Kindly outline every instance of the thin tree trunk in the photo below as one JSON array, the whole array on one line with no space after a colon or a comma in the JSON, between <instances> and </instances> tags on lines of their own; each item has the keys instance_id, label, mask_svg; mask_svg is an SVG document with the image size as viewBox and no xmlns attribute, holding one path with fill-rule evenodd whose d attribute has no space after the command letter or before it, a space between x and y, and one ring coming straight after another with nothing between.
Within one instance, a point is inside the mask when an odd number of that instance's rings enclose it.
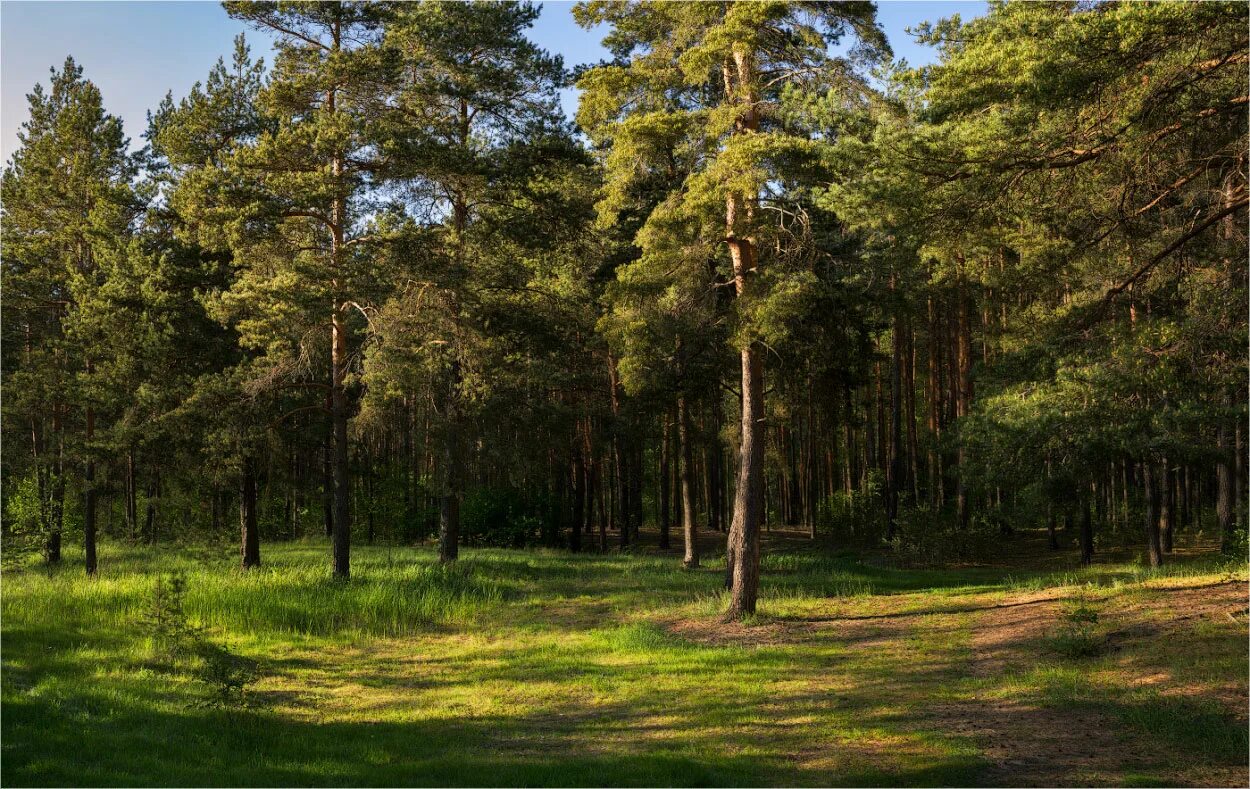
<instances>
[{"instance_id":1,"label":"thin tree trunk","mask_svg":"<svg viewBox=\"0 0 1250 789\"><path fill-rule=\"evenodd\" d=\"M909 313L905 321L905 347L903 392L906 412L904 416L906 425L907 466L912 496L913 506L920 502L920 482L917 435L915 386L916 364L915 333L912 317Z\"/></svg>"},{"instance_id":2,"label":"thin tree trunk","mask_svg":"<svg viewBox=\"0 0 1250 789\"><path fill-rule=\"evenodd\" d=\"M670 461L671 444L670 427L670 421L665 413L661 418L661 443L659 457L658 481L659 485L659 546L662 551L670 548L671 512L671 497L670 480L671 476Z\"/></svg>"},{"instance_id":3,"label":"thin tree trunk","mask_svg":"<svg viewBox=\"0 0 1250 789\"><path fill-rule=\"evenodd\" d=\"M129 538L134 541L137 537L138 522L137 517L137 488L134 449L127 451L126 461L125 484L125 512Z\"/></svg>"},{"instance_id":4,"label":"thin tree trunk","mask_svg":"<svg viewBox=\"0 0 1250 789\"><path fill-rule=\"evenodd\" d=\"M726 482L724 452L721 442L721 428L723 421L722 407L719 395L713 394L711 405L711 433L710 466L712 485L711 499L712 503L708 527L715 532L723 532L725 527L725 492Z\"/></svg>"},{"instance_id":5,"label":"thin tree trunk","mask_svg":"<svg viewBox=\"0 0 1250 789\"><path fill-rule=\"evenodd\" d=\"M322 503L325 537L333 538L333 492L334 488L333 475L333 424L330 423L322 448ZM330 406L330 399L327 395L327 412Z\"/></svg>"},{"instance_id":6,"label":"thin tree trunk","mask_svg":"<svg viewBox=\"0 0 1250 789\"><path fill-rule=\"evenodd\" d=\"M957 418L962 420L968 416L973 394L972 390L971 363L972 343L966 280L960 272L958 284L958 332L957 355L958 381ZM958 472L957 483L957 518L961 527L967 528L970 520L970 505L967 482L966 451L966 439L960 434L957 455Z\"/></svg>"},{"instance_id":7,"label":"thin tree trunk","mask_svg":"<svg viewBox=\"0 0 1250 789\"><path fill-rule=\"evenodd\" d=\"M599 551L602 553L607 551L608 539L607 535L608 521L611 511L607 498L607 485L605 479L606 475L603 470L603 459L592 459L591 473L592 489L598 489L598 519Z\"/></svg>"},{"instance_id":8,"label":"thin tree trunk","mask_svg":"<svg viewBox=\"0 0 1250 789\"><path fill-rule=\"evenodd\" d=\"M1231 549L1235 523L1234 496L1234 465L1232 441L1230 440L1229 415L1221 414L1217 431L1217 448L1219 453L1216 468L1216 496L1215 507L1221 550L1226 552ZM1223 401L1225 410L1231 412L1233 404L1231 390L1225 390Z\"/></svg>"},{"instance_id":9,"label":"thin tree trunk","mask_svg":"<svg viewBox=\"0 0 1250 789\"><path fill-rule=\"evenodd\" d=\"M259 536L257 522L257 490L254 458L249 454L244 454L242 461L240 496L241 558L242 569L247 570L260 565Z\"/></svg>"},{"instance_id":10,"label":"thin tree trunk","mask_svg":"<svg viewBox=\"0 0 1250 789\"><path fill-rule=\"evenodd\" d=\"M570 551L576 553L581 550L583 523L587 495L586 491L584 461L581 455L580 438L575 436L571 469L573 486L572 519L570 538Z\"/></svg>"},{"instance_id":11,"label":"thin tree trunk","mask_svg":"<svg viewBox=\"0 0 1250 789\"><path fill-rule=\"evenodd\" d=\"M148 543L154 545L156 541L156 499L158 495L159 485L159 472L154 472L152 477L149 481L147 488L146 513L146 521L145 532Z\"/></svg>"},{"instance_id":12,"label":"thin tree trunk","mask_svg":"<svg viewBox=\"0 0 1250 789\"><path fill-rule=\"evenodd\" d=\"M1140 465L1146 509L1145 518L1146 539L1149 563L1151 567L1160 567L1163 562L1162 550L1160 538L1160 500L1159 477L1155 462L1148 457Z\"/></svg>"},{"instance_id":13,"label":"thin tree trunk","mask_svg":"<svg viewBox=\"0 0 1250 789\"><path fill-rule=\"evenodd\" d=\"M53 405L53 431L56 442L56 451L53 470L54 476L50 484L49 530L46 539L44 552L46 564L53 565L61 562L63 525L64 521L65 473L64 459L65 455L62 410L58 403Z\"/></svg>"},{"instance_id":14,"label":"thin tree trunk","mask_svg":"<svg viewBox=\"0 0 1250 789\"><path fill-rule=\"evenodd\" d=\"M1174 522L1176 517L1175 508L1175 478L1168 458L1164 457L1162 461L1162 471L1159 527L1161 532L1162 548L1162 553L1172 553L1174 545Z\"/></svg>"},{"instance_id":15,"label":"thin tree trunk","mask_svg":"<svg viewBox=\"0 0 1250 789\"><path fill-rule=\"evenodd\" d=\"M97 495L95 487L95 473L94 448L90 445L94 441L95 423L95 409L89 406L86 410L86 441L88 445L85 449L87 456L84 473L84 536L85 570L87 575L94 576L97 571ZM89 374L92 370L92 365L89 361L86 366Z\"/></svg>"},{"instance_id":16,"label":"thin tree trunk","mask_svg":"<svg viewBox=\"0 0 1250 789\"><path fill-rule=\"evenodd\" d=\"M1093 562L1094 549L1091 504L1087 497L1081 501L1082 515L1080 533L1081 555L1081 564L1088 566Z\"/></svg>"},{"instance_id":17,"label":"thin tree trunk","mask_svg":"<svg viewBox=\"0 0 1250 789\"><path fill-rule=\"evenodd\" d=\"M458 557L459 517L459 489L461 472L459 458L458 414L456 408L456 395L453 391L448 394L445 411L445 431L443 439L443 483L439 509L439 561L445 563L455 561ZM459 371L458 364L453 364L453 389L458 388Z\"/></svg>"},{"instance_id":18,"label":"thin tree trunk","mask_svg":"<svg viewBox=\"0 0 1250 789\"><path fill-rule=\"evenodd\" d=\"M333 435L333 455L332 462L333 484L332 563L334 577L345 579L350 576L350 528L351 522L350 503L349 451L347 427L347 404L344 383L347 372L346 328L341 308L336 304L332 319L332 364L331 415Z\"/></svg>"},{"instance_id":19,"label":"thin tree trunk","mask_svg":"<svg viewBox=\"0 0 1250 789\"><path fill-rule=\"evenodd\" d=\"M927 303L929 323L927 379L926 384L928 405L928 469L929 487L928 494L930 506L936 510L940 505L939 490L941 472L938 448L940 436L940 409L939 394L941 390L939 378L939 350L940 346L937 316L933 297L929 296Z\"/></svg>"},{"instance_id":20,"label":"thin tree trunk","mask_svg":"<svg viewBox=\"0 0 1250 789\"><path fill-rule=\"evenodd\" d=\"M903 485L904 468L903 457L901 414L902 409L901 368L903 363L902 344L903 327L901 317L896 311L893 323L893 351L890 378L890 428L889 461L887 480L887 540L893 540L896 532L900 489ZM895 289L893 276L891 282L891 290Z\"/></svg>"},{"instance_id":21,"label":"thin tree trunk","mask_svg":"<svg viewBox=\"0 0 1250 789\"><path fill-rule=\"evenodd\" d=\"M682 528L684 544L683 565L688 568L699 567L699 555L694 507L693 486L693 453L691 442L690 416L687 402L684 395L679 395L677 403L678 417L678 434L680 461L680 493Z\"/></svg>"}]
</instances>

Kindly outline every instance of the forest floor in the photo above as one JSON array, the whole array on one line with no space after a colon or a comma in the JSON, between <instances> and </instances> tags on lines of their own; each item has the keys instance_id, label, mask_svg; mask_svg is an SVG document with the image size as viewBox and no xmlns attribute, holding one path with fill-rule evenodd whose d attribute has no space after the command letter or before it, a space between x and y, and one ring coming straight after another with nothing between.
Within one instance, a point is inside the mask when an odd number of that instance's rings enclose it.
<instances>
[{"instance_id":1,"label":"forest floor","mask_svg":"<svg viewBox=\"0 0 1250 789\"><path fill-rule=\"evenodd\" d=\"M37 566L5 571L2 592L2 784L21 785L1136 785L1247 785L1247 581L1245 564L1229 567L1206 551L1180 551L1161 572L1118 559L1078 569L1072 551L1049 553L1036 535L1015 538L1009 565L932 569L894 569L883 556L855 557L817 549L795 535L775 533L767 538L760 612L747 623L723 624L722 560L685 572L671 551L575 555L554 551L464 550L461 570L439 571L429 548L356 547L350 583L328 579L328 546L318 542L263 545L264 567L243 576L229 548L151 549L111 543L102 552L100 578L85 580L72 554L51 574ZM242 707L205 707L206 673L189 658L161 658L145 625L156 577L172 572L186 578L185 612L213 644L256 661L260 672Z\"/></svg>"}]
</instances>

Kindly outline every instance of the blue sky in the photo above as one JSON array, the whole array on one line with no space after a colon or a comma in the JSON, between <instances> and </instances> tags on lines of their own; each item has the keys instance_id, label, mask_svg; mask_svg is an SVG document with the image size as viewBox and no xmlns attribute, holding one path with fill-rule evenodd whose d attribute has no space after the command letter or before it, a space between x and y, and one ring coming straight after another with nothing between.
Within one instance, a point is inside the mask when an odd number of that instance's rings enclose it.
<instances>
[{"instance_id":1,"label":"blue sky","mask_svg":"<svg viewBox=\"0 0 1250 789\"><path fill-rule=\"evenodd\" d=\"M16 145L16 134L27 117L26 95L37 81L47 82L50 67L61 65L68 54L84 67L85 75L100 87L108 110L122 118L128 134L137 145L146 124L146 113L171 89L176 98L184 95L197 80L202 80L218 57L231 53L233 37L247 28L228 17L218 3L195 0L187 2L36 2L32 0L6 0L0 3L0 159L7 161ZM984 0L894 0L879 3L878 15L896 54L916 66L933 60L933 50L916 44L905 31L910 25L959 13L965 18L985 13ZM597 61L607 56L600 44L601 33L584 31L571 20L572 2L548 2L530 35L540 46L564 56L567 65ZM255 31L246 31L254 53L270 58L269 40ZM570 89L564 99L565 111L571 115L576 105L576 93Z\"/></svg>"}]
</instances>

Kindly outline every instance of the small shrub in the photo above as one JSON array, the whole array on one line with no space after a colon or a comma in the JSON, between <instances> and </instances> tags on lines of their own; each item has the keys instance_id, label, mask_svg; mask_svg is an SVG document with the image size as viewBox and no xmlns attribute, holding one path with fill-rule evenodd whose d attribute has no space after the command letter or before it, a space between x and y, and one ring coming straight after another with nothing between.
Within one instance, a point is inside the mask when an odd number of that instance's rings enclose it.
<instances>
[{"instance_id":1,"label":"small shrub","mask_svg":"<svg viewBox=\"0 0 1250 789\"><path fill-rule=\"evenodd\" d=\"M997 555L1001 544L1002 524L999 520L981 517L973 518L967 528L960 525L952 512L932 509L926 502L911 506L900 506L895 537L888 544L900 565L911 567L931 567L957 563L973 563L987 560Z\"/></svg>"},{"instance_id":2,"label":"small shrub","mask_svg":"<svg viewBox=\"0 0 1250 789\"><path fill-rule=\"evenodd\" d=\"M1105 638L1099 627L1099 614L1092 601L1083 595L1077 595L1064 603L1060 616L1060 626L1051 640L1052 647L1063 657L1072 658L1083 658L1096 656L1102 652L1105 646Z\"/></svg>"},{"instance_id":3,"label":"small shrub","mask_svg":"<svg viewBox=\"0 0 1250 789\"><path fill-rule=\"evenodd\" d=\"M845 547L871 548L879 544L885 532L885 520L881 492L884 480L878 469L869 470L866 480L861 487L848 493L839 491L817 503L817 522L822 528L827 530L838 545Z\"/></svg>"},{"instance_id":4,"label":"small shrub","mask_svg":"<svg viewBox=\"0 0 1250 789\"><path fill-rule=\"evenodd\" d=\"M147 607L140 618L140 624L147 630L154 653L174 667L182 661L190 662L190 673L206 687L205 697L191 705L217 708L242 706L246 700L246 688L259 678L259 666L256 661L233 653L229 648L214 643L208 639L204 629L191 623L185 610L186 579L177 573L157 578Z\"/></svg>"},{"instance_id":5,"label":"small shrub","mask_svg":"<svg viewBox=\"0 0 1250 789\"><path fill-rule=\"evenodd\" d=\"M248 703L247 688L259 679L259 665L257 661L234 653L226 646L217 645L207 641L200 641L196 647L201 661L195 672L196 676L208 688L205 696L196 706L216 708L231 708L244 706Z\"/></svg>"},{"instance_id":6,"label":"small shrub","mask_svg":"<svg viewBox=\"0 0 1250 789\"><path fill-rule=\"evenodd\" d=\"M192 653L201 635L199 629L190 624L185 609L186 580L181 574L158 576L146 609L139 619L146 630L156 656L173 661Z\"/></svg>"}]
</instances>

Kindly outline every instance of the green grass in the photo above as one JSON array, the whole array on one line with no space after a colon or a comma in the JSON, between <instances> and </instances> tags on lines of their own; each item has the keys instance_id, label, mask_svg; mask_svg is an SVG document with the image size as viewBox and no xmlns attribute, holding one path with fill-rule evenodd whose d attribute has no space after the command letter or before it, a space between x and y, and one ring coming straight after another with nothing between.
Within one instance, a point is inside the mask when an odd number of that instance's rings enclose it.
<instances>
[{"instance_id":1,"label":"green grass","mask_svg":"<svg viewBox=\"0 0 1250 789\"><path fill-rule=\"evenodd\" d=\"M1124 756L1072 768L1069 783L1245 782L1245 722L1246 624L1223 615L1170 623L1168 586L1216 585L1230 577L1228 568L1202 558L1154 573L1129 564L1046 572L1009 568L903 570L798 546L764 556L761 612L747 624L721 625L723 559L686 572L672 556L469 550L458 567L439 568L430 549L356 548L350 582L330 579L326 545L265 545L263 569L243 574L231 549L159 550L106 545L99 579L83 579L72 555L51 575L38 567L5 572L0 597L3 619L3 758L0 775L4 785L415 785L965 785L1010 783L1029 774L1003 771L994 734L977 725L986 709L1028 762L1030 715L1078 716L1091 709L1115 719ZM186 611L212 642L258 662L261 674L248 709L207 709L197 704L206 691L194 670L157 659L142 620L157 578L169 572L186 578ZM1060 603L1030 602L1078 596L1096 601L1102 626L1178 626L1167 638L1135 638L1096 658L1072 662L1045 646L1062 619ZM1042 626L987 647L997 614L1041 615Z\"/></svg>"}]
</instances>

